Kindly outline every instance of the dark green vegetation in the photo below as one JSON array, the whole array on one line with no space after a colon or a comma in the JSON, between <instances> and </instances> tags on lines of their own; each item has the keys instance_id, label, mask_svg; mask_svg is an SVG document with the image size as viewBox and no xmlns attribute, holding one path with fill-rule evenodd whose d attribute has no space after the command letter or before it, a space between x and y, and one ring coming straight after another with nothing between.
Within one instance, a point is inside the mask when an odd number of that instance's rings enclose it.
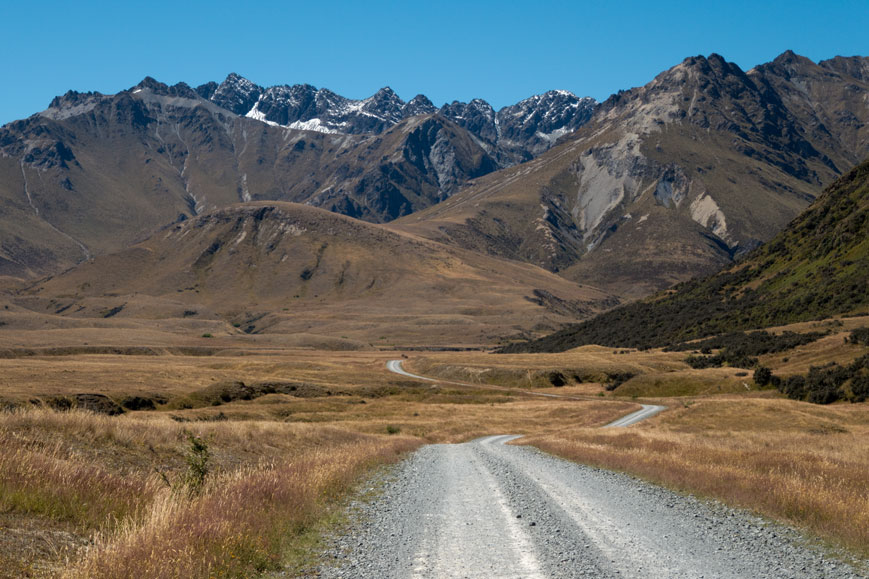
<instances>
[{"instance_id":1,"label":"dark green vegetation","mask_svg":"<svg viewBox=\"0 0 869 579\"><path fill-rule=\"evenodd\" d=\"M862 345L869 346L869 328L865 327L861 327L856 329L852 331L850 336L847 339L848 342L857 345Z\"/></svg>"},{"instance_id":2,"label":"dark green vegetation","mask_svg":"<svg viewBox=\"0 0 869 579\"><path fill-rule=\"evenodd\" d=\"M844 366L832 362L826 365L818 367L811 367L807 375L793 375L783 379L769 373L767 383L771 383L790 398L821 404L827 404L842 400L847 400L853 402L864 402L869 396L869 355L865 355ZM765 372L762 377L768 377Z\"/></svg>"},{"instance_id":3,"label":"dark green vegetation","mask_svg":"<svg viewBox=\"0 0 869 579\"><path fill-rule=\"evenodd\" d=\"M780 334L774 334L764 331L756 331L754 332L733 332L693 342L685 342L668 347L664 351L679 351L698 350L704 354L708 354L711 349L725 349L742 354L755 356L784 351L815 341L826 334L818 332L800 333L786 331Z\"/></svg>"},{"instance_id":4,"label":"dark green vegetation","mask_svg":"<svg viewBox=\"0 0 869 579\"><path fill-rule=\"evenodd\" d=\"M869 396L869 355L865 355L844 366L832 362L820 367L810 367L807 375L793 375L783 378L774 375L770 369L760 365L755 369L754 380L760 386L772 385L791 398L816 403L827 404L841 400L847 400L853 402L864 402ZM852 331L846 342L857 345L869 345L869 328L861 327Z\"/></svg>"},{"instance_id":5,"label":"dark green vegetation","mask_svg":"<svg viewBox=\"0 0 869 579\"><path fill-rule=\"evenodd\" d=\"M773 334L763 331L755 332L733 332L694 342L686 342L665 348L671 351L699 350L701 355L689 355L685 360L692 368L699 369L713 367L729 366L743 368L753 368L758 362L756 356L789 350L816 340L825 334L816 332L802 334L793 332L785 332L781 334ZM720 350L717 354L711 354L713 349Z\"/></svg>"},{"instance_id":6,"label":"dark green vegetation","mask_svg":"<svg viewBox=\"0 0 869 579\"><path fill-rule=\"evenodd\" d=\"M742 354L738 354L729 350L725 349L719 353L714 355L690 355L684 360L688 365L695 369L701 369L727 366L741 368L752 368L757 364L758 359L754 357Z\"/></svg>"},{"instance_id":7,"label":"dark green vegetation","mask_svg":"<svg viewBox=\"0 0 869 579\"><path fill-rule=\"evenodd\" d=\"M571 326L540 340L504 347L503 352L546 352L561 351L587 344L643 348L671 345L702 337L753 328L761 328L869 310L869 162L864 162L830 186L818 200L769 243L751 253L740 263L715 275L683 283L650 299L618 308L581 324Z\"/></svg>"}]
</instances>

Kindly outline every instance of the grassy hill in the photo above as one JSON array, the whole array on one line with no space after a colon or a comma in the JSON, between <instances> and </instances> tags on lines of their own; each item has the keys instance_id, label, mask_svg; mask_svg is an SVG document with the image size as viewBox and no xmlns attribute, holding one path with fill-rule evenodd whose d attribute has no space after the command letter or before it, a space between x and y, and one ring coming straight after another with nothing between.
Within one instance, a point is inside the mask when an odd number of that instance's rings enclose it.
<instances>
[{"instance_id":1,"label":"grassy hill","mask_svg":"<svg viewBox=\"0 0 869 579\"><path fill-rule=\"evenodd\" d=\"M14 297L15 306L77 324L127 320L222 321L221 335L231 333L300 335L308 334L347 341L346 348L362 345L474 345L489 344L503 335L543 335L576 318L591 316L615 304L611 297L597 289L572 283L537 267L476 254L319 209L298 204L261 202L235 205L170 226L149 239L123 251L97 257L58 276L41 282Z\"/></svg>"},{"instance_id":2,"label":"grassy hill","mask_svg":"<svg viewBox=\"0 0 869 579\"><path fill-rule=\"evenodd\" d=\"M865 161L830 186L809 209L799 216L781 233L734 266L712 276L686 282L646 300L621 307L533 342L509 346L506 351L561 351L591 343L621 347L654 347L729 331L766 327L845 314L864 313L869 309L869 161Z\"/></svg>"}]
</instances>

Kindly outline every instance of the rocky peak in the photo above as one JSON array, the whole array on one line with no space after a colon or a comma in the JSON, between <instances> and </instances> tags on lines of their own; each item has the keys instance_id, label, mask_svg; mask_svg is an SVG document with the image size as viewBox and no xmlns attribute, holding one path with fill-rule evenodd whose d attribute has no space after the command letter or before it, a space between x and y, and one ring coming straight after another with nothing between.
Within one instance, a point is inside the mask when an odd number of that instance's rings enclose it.
<instances>
[{"instance_id":1,"label":"rocky peak","mask_svg":"<svg viewBox=\"0 0 869 579\"><path fill-rule=\"evenodd\" d=\"M190 86L183 82L170 86L156 80L148 76L128 92L136 93L141 90L147 90L156 95L163 96L196 99L200 97Z\"/></svg>"},{"instance_id":2,"label":"rocky peak","mask_svg":"<svg viewBox=\"0 0 869 579\"><path fill-rule=\"evenodd\" d=\"M79 92L71 90L61 96L58 96L53 99L49 105L49 108L54 109L66 109L82 105L93 100L93 99L105 96L98 92Z\"/></svg>"},{"instance_id":3,"label":"rocky peak","mask_svg":"<svg viewBox=\"0 0 869 579\"><path fill-rule=\"evenodd\" d=\"M773 60L771 64L782 66L797 66L814 65L813 61L796 53L789 49L788 49Z\"/></svg>"},{"instance_id":4,"label":"rocky peak","mask_svg":"<svg viewBox=\"0 0 869 579\"><path fill-rule=\"evenodd\" d=\"M473 99L468 103L457 101L443 105L439 113L489 143L495 143L498 139L498 130L496 124L494 110L489 103L481 99Z\"/></svg>"},{"instance_id":5,"label":"rocky peak","mask_svg":"<svg viewBox=\"0 0 869 579\"><path fill-rule=\"evenodd\" d=\"M149 90L154 93L160 95L164 95L168 94L168 85L158 81L152 77L146 76L142 81L130 89L131 93L137 90Z\"/></svg>"},{"instance_id":6,"label":"rocky peak","mask_svg":"<svg viewBox=\"0 0 869 579\"><path fill-rule=\"evenodd\" d=\"M796 54L789 50L780 55L771 62L760 65L756 67L750 72L757 73L761 76L775 75L785 80L789 80L793 78L805 77L813 74L819 67L814 62L809 59Z\"/></svg>"},{"instance_id":7,"label":"rocky peak","mask_svg":"<svg viewBox=\"0 0 869 579\"><path fill-rule=\"evenodd\" d=\"M323 89L316 90L315 97L318 112L324 113L330 110L337 110L345 106L350 102L349 99L337 94L330 90L325 88Z\"/></svg>"},{"instance_id":8,"label":"rocky peak","mask_svg":"<svg viewBox=\"0 0 869 579\"><path fill-rule=\"evenodd\" d=\"M402 112L405 102L389 87L383 87L372 96L362 101L361 110L379 117L393 124L402 119Z\"/></svg>"},{"instance_id":9,"label":"rocky peak","mask_svg":"<svg viewBox=\"0 0 869 579\"><path fill-rule=\"evenodd\" d=\"M194 89L197 94L206 100L210 100L219 85L215 81L211 81L204 84L198 86Z\"/></svg>"},{"instance_id":10,"label":"rocky peak","mask_svg":"<svg viewBox=\"0 0 869 579\"><path fill-rule=\"evenodd\" d=\"M831 59L822 61L818 65L825 69L829 70L861 80L865 82L869 82L869 57L862 57L858 56L848 57L837 56Z\"/></svg>"},{"instance_id":11,"label":"rocky peak","mask_svg":"<svg viewBox=\"0 0 869 579\"><path fill-rule=\"evenodd\" d=\"M580 98L568 91L560 90L553 90L523 100L516 104L502 108L496 113L502 137L511 140L532 138L536 135L546 140L553 140L576 129L589 120L595 109L597 102L590 97Z\"/></svg>"},{"instance_id":12,"label":"rocky peak","mask_svg":"<svg viewBox=\"0 0 869 579\"><path fill-rule=\"evenodd\" d=\"M669 77L668 73L678 69L683 68L689 71L688 79L697 79L703 84L718 84L730 82L744 83L747 78L745 72L735 63L728 62L720 55L714 53L706 57L701 55L687 58L680 66L675 67L663 75L664 79Z\"/></svg>"},{"instance_id":13,"label":"rocky peak","mask_svg":"<svg viewBox=\"0 0 869 579\"><path fill-rule=\"evenodd\" d=\"M270 87L264 91L252 110L247 113L248 116L283 125L288 125L297 121L306 121L318 115L317 88L307 84L290 86L285 85Z\"/></svg>"},{"instance_id":14,"label":"rocky peak","mask_svg":"<svg viewBox=\"0 0 869 579\"><path fill-rule=\"evenodd\" d=\"M402 110L402 117L406 118L414 116L434 114L438 110L425 95L419 94L405 104Z\"/></svg>"},{"instance_id":15,"label":"rocky peak","mask_svg":"<svg viewBox=\"0 0 869 579\"><path fill-rule=\"evenodd\" d=\"M253 108L263 91L262 87L257 85L235 73L231 73L214 91L210 99L214 103L235 113L241 115L245 115Z\"/></svg>"}]
</instances>

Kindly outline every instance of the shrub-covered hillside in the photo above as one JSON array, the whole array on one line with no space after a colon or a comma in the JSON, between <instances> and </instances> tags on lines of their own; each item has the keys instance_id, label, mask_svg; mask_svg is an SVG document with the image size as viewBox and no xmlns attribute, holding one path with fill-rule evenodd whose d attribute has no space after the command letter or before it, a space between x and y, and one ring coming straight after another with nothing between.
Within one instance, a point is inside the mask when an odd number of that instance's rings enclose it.
<instances>
[{"instance_id":1,"label":"shrub-covered hillside","mask_svg":"<svg viewBox=\"0 0 869 579\"><path fill-rule=\"evenodd\" d=\"M811 206L776 237L750 254L738 264L707 278L688 281L646 300L621 307L538 340L506 347L505 352L540 352L561 351L591 343L617 347L649 347L669 345L687 340L731 331L758 328L869 310L869 160L832 184Z\"/></svg>"}]
</instances>

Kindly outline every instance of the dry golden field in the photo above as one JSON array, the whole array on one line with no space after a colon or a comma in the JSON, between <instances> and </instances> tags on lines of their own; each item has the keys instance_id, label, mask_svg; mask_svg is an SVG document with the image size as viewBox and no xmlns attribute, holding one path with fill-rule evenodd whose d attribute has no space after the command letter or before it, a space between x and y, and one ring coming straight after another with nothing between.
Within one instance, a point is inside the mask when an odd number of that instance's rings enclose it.
<instances>
[{"instance_id":1,"label":"dry golden field","mask_svg":"<svg viewBox=\"0 0 869 579\"><path fill-rule=\"evenodd\" d=\"M776 391L758 390L744 370L729 368L693 370L683 363L685 353L643 352L590 347L553 355L496 355L477 351L457 352L333 351L289 348L281 336L226 336L207 339L188 331L149 328L145 331L58 329L0 333L0 442L0 576L138 577L241 576L278 570L296 573L310 563L320 534L341 520L341 502L370 471L425 443L462 441L486 434L513 433L526 435L520 441L571 459L628 472L678 489L720 499L796 525L861 558L869 541L869 407L865 404L818 406L783 399ZM762 360L782 375L820 359L849 360L867 349L844 343L842 333L860 320L833 327L839 332L793 351ZM667 404L669 411L628 429L599 430L600 426L635 409L638 401ZM407 370L443 378L444 383L421 382L386 372L385 361L406 355ZM153 403L154 410L128 410L114 417L88 411L134 405L133 397ZM611 393L603 386L619 373L635 374ZM572 396L577 399L540 398L523 390ZM556 374L565 379L562 387L552 386Z\"/></svg>"}]
</instances>

